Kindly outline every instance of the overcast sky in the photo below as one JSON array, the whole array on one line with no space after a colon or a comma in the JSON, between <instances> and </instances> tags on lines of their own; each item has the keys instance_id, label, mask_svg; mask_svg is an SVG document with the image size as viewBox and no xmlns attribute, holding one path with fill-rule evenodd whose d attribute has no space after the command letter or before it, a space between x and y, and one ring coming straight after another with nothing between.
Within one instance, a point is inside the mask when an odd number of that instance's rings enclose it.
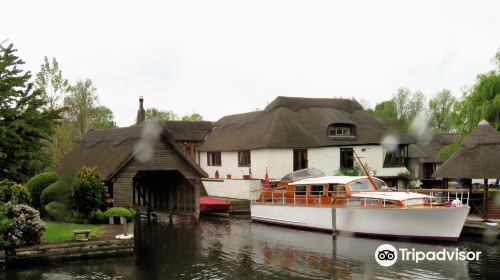
<instances>
[{"instance_id":1,"label":"overcast sky","mask_svg":"<svg viewBox=\"0 0 500 280\"><path fill-rule=\"evenodd\" d=\"M38 72L44 56L56 57L64 74L71 82L90 77L96 84L101 104L112 108L118 126L128 126L134 122L138 105L138 96L144 95L146 107L172 110L182 115L196 111L209 120L216 120L225 115L262 109L277 96L330 97L354 97L367 100L372 106L391 97L398 87L408 87L413 91L420 90L429 96L444 88L451 89L456 96L461 96L463 87L474 83L476 75L494 68L490 60L500 46L500 1L308 1L235 1L11 1L1 0L0 41L7 39L19 50L18 55L27 62L25 69Z\"/></svg>"}]
</instances>

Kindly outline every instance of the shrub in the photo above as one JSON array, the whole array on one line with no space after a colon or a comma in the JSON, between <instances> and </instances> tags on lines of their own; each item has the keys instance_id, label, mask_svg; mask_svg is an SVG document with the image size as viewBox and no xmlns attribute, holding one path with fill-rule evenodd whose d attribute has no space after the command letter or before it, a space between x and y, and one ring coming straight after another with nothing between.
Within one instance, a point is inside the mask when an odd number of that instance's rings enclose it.
<instances>
[{"instance_id":1,"label":"shrub","mask_svg":"<svg viewBox=\"0 0 500 280\"><path fill-rule=\"evenodd\" d=\"M45 230L45 224L42 220L38 211L30 206L19 204L15 205L9 202L4 205L4 210L7 218L11 220L12 223L6 232L3 232L3 237L8 236L13 241L9 243L10 247L25 246L31 246L39 244L41 242L41 238Z\"/></svg>"},{"instance_id":2,"label":"shrub","mask_svg":"<svg viewBox=\"0 0 500 280\"><path fill-rule=\"evenodd\" d=\"M59 180L59 176L54 172L45 172L37 175L31 178L26 184L27 187L31 194L32 202L33 207L41 209L41 202L40 198L42 191L53 183Z\"/></svg>"},{"instance_id":3,"label":"shrub","mask_svg":"<svg viewBox=\"0 0 500 280\"><path fill-rule=\"evenodd\" d=\"M136 212L137 211L133 208L128 208L128 209L130 212L133 218L134 216L135 218Z\"/></svg>"},{"instance_id":4,"label":"shrub","mask_svg":"<svg viewBox=\"0 0 500 280\"><path fill-rule=\"evenodd\" d=\"M128 218L126 219L131 219L133 216L130 210L126 208L118 207L113 207L104 212L104 214L106 217L115 216L122 216Z\"/></svg>"},{"instance_id":5,"label":"shrub","mask_svg":"<svg viewBox=\"0 0 500 280\"><path fill-rule=\"evenodd\" d=\"M92 211L89 216L89 219L90 223L95 224L97 224L106 223L107 219L107 218L101 210L95 210L97 211Z\"/></svg>"},{"instance_id":6,"label":"shrub","mask_svg":"<svg viewBox=\"0 0 500 280\"><path fill-rule=\"evenodd\" d=\"M79 170L73 182L72 189L72 194L74 203L76 210L84 214L90 214L92 211L97 210L105 204L105 188L98 171L96 167L84 167Z\"/></svg>"},{"instance_id":7,"label":"shrub","mask_svg":"<svg viewBox=\"0 0 500 280\"><path fill-rule=\"evenodd\" d=\"M73 210L70 215L71 221L75 222L73 223L77 223L84 224L89 223L89 220L86 214L80 212L75 210Z\"/></svg>"},{"instance_id":8,"label":"shrub","mask_svg":"<svg viewBox=\"0 0 500 280\"><path fill-rule=\"evenodd\" d=\"M69 185L66 181L62 180L58 180L43 190L40 197L42 207L45 209L45 206L54 201L62 203L68 205L70 201L71 190Z\"/></svg>"},{"instance_id":9,"label":"shrub","mask_svg":"<svg viewBox=\"0 0 500 280\"><path fill-rule=\"evenodd\" d=\"M58 221L68 221L69 211L68 206L63 203L55 201L52 201L45 206L45 212L50 218L50 219Z\"/></svg>"},{"instance_id":10,"label":"shrub","mask_svg":"<svg viewBox=\"0 0 500 280\"><path fill-rule=\"evenodd\" d=\"M9 180L5 179L5 180L0 181L0 202L6 203L10 202L13 204L29 204L31 199L30 198L30 194L28 190L25 186L21 185Z\"/></svg>"},{"instance_id":11,"label":"shrub","mask_svg":"<svg viewBox=\"0 0 500 280\"><path fill-rule=\"evenodd\" d=\"M397 175L397 178L401 180L404 188L417 188L417 181L416 183L417 178L411 173L407 171L406 172L402 172Z\"/></svg>"}]
</instances>

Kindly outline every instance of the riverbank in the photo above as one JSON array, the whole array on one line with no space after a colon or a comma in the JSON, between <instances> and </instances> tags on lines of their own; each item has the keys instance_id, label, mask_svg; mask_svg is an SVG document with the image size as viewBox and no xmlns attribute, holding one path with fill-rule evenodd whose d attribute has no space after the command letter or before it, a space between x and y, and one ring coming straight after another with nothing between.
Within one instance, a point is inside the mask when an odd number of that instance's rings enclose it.
<instances>
[{"instance_id":1,"label":"riverbank","mask_svg":"<svg viewBox=\"0 0 500 280\"><path fill-rule=\"evenodd\" d=\"M108 257L129 256L134 254L134 238L124 240L116 239L116 236L126 233L133 234L134 230L134 224L129 222L128 226L124 225L78 225L78 229L93 229L93 235L87 240L75 240L72 233L62 232L54 236L48 236L45 238L67 238L63 240L42 241L40 245L15 249L15 255L10 256L5 259L5 267L12 267L30 265L34 263L50 263L62 261L77 260L96 258ZM55 229L62 228L71 228L72 224L56 223L49 224Z\"/></svg>"}]
</instances>

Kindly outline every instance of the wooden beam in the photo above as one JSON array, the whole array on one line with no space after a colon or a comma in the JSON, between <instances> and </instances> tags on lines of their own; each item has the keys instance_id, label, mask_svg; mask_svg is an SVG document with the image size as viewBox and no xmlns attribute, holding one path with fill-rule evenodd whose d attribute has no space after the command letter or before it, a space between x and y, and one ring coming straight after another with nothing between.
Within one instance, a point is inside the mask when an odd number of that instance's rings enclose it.
<instances>
[{"instance_id":1,"label":"wooden beam","mask_svg":"<svg viewBox=\"0 0 500 280\"><path fill-rule=\"evenodd\" d=\"M488 179L484 179L484 183L483 198L483 218L487 220L488 218Z\"/></svg>"}]
</instances>

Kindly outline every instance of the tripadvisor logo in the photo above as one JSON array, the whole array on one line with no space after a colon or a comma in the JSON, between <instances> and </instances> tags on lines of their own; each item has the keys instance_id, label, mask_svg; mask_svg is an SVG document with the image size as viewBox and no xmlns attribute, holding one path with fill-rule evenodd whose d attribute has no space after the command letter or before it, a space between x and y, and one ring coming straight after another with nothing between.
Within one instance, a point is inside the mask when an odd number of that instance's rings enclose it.
<instances>
[{"instance_id":1,"label":"tripadvisor logo","mask_svg":"<svg viewBox=\"0 0 500 280\"><path fill-rule=\"evenodd\" d=\"M475 252L471 251L461 251L457 248L454 250L448 250L444 249L437 251L419 251L414 248L409 249L407 248L402 248L396 249L392 244L382 244L375 250L375 259L379 265L386 267L392 266L397 262L398 258L402 261L408 261L417 263L424 260L433 261L469 261L478 260L482 252L478 251Z\"/></svg>"}]
</instances>

